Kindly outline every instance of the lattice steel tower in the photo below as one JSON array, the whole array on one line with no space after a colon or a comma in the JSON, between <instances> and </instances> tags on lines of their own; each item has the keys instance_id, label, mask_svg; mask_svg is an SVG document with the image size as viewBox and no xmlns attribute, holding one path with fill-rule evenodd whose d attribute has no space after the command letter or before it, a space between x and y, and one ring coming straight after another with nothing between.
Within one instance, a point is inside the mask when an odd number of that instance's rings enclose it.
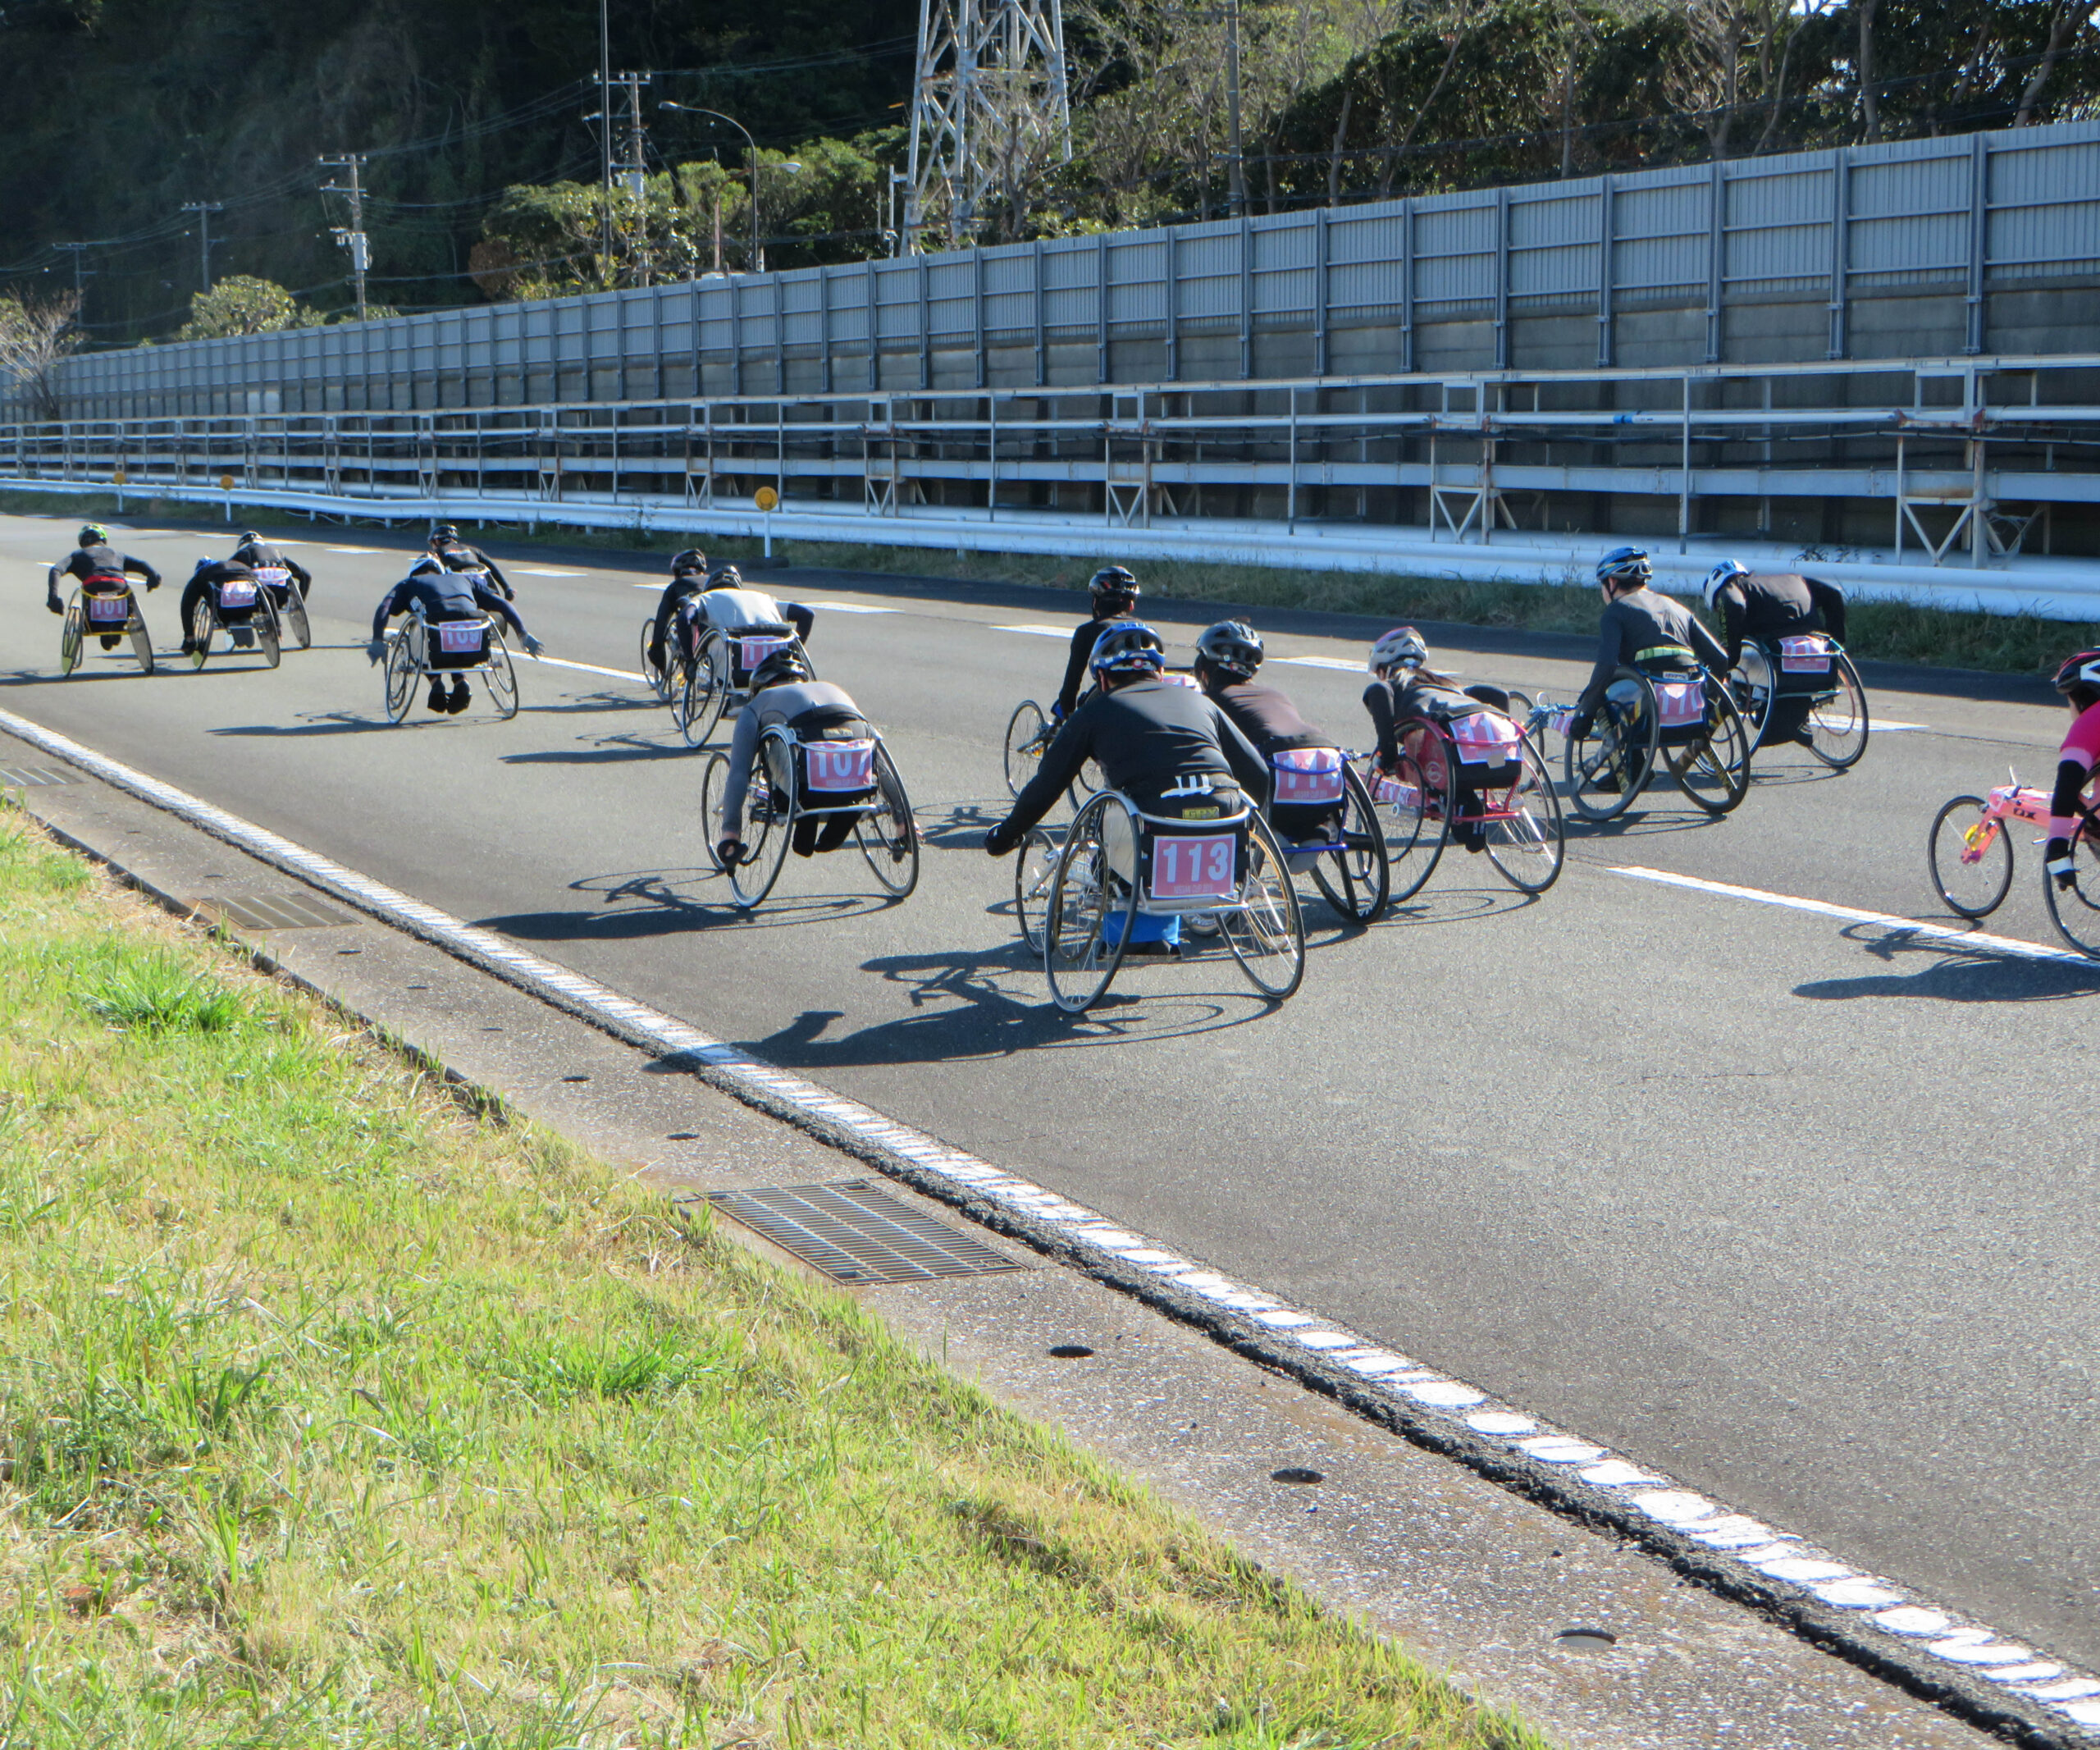
<instances>
[{"instance_id":1,"label":"lattice steel tower","mask_svg":"<svg viewBox=\"0 0 2100 1750\"><path fill-rule=\"evenodd\" d=\"M971 240L1003 208L1010 230L1018 230L1030 188L1051 166L1071 158L1070 118L1060 0L921 0L904 228L906 248L918 250L926 229L939 226L951 244Z\"/></svg>"}]
</instances>

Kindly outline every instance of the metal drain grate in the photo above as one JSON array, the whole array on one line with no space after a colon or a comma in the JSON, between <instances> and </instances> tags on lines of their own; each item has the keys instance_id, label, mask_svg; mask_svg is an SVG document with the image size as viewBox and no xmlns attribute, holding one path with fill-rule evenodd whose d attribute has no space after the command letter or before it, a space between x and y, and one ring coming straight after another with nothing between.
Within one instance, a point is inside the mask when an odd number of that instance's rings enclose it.
<instances>
[{"instance_id":1,"label":"metal drain grate","mask_svg":"<svg viewBox=\"0 0 2100 1750\"><path fill-rule=\"evenodd\" d=\"M75 774L54 769L30 766L19 767L0 767L0 787L22 788L66 784L80 781Z\"/></svg>"},{"instance_id":2,"label":"metal drain grate","mask_svg":"<svg viewBox=\"0 0 2100 1750\"><path fill-rule=\"evenodd\" d=\"M328 927L351 924L358 920L300 893L287 893L202 898L194 902L194 911L199 916L248 930L277 930Z\"/></svg>"},{"instance_id":3,"label":"metal drain grate","mask_svg":"<svg viewBox=\"0 0 2100 1750\"><path fill-rule=\"evenodd\" d=\"M1030 1268L970 1236L905 1204L866 1181L709 1194L706 1202L832 1277L843 1282L904 1282Z\"/></svg>"}]
</instances>

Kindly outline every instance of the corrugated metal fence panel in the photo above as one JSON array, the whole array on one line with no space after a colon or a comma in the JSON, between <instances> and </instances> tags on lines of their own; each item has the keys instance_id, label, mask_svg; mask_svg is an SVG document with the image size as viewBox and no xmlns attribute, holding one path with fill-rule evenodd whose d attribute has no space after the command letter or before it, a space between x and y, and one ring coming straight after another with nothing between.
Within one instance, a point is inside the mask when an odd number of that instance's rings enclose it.
<instances>
[{"instance_id":1,"label":"corrugated metal fence panel","mask_svg":"<svg viewBox=\"0 0 2100 1750\"><path fill-rule=\"evenodd\" d=\"M1509 205L1509 295L1539 302L1594 301L1597 294L1602 203L1600 185L1593 181L1559 190L1513 192Z\"/></svg>"},{"instance_id":2,"label":"corrugated metal fence panel","mask_svg":"<svg viewBox=\"0 0 2100 1750\"><path fill-rule=\"evenodd\" d=\"M1492 193L1429 199L1415 203L1415 295L1419 308L1445 316L1472 306L1484 308L1494 301L1498 209Z\"/></svg>"},{"instance_id":3,"label":"corrugated metal fence panel","mask_svg":"<svg viewBox=\"0 0 2100 1750\"><path fill-rule=\"evenodd\" d=\"M1827 156L1789 155L1782 158L1730 167L1726 185L1728 226L1726 276L1728 285L1747 294L1803 291L1827 283L1830 270L1833 173Z\"/></svg>"},{"instance_id":4,"label":"corrugated metal fence panel","mask_svg":"<svg viewBox=\"0 0 2100 1750\"><path fill-rule=\"evenodd\" d=\"M2100 265L2100 137L2088 124L1996 137L1989 143L1989 210L1987 257L1993 281L2038 277L2067 272L2091 272Z\"/></svg>"},{"instance_id":5,"label":"corrugated metal fence panel","mask_svg":"<svg viewBox=\"0 0 2100 1750\"><path fill-rule=\"evenodd\" d=\"M1633 301L1705 286L1707 279L1711 176L1708 169L1664 171L1639 179L1625 178L1618 185L1614 203L1615 295Z\"/></svg>"},{"instance_id":6,"label":"corrugated metal fence panel","mask_svg":"<svg viewBox=\"0 0 2100 1750\"><path fill-rule=\"evenodd\" d=\"M1044 244L1045 326L1052 331L1092 331L1097 319L1096 292L1097 258L1100 252L1096 239L1057 239Z\"/></svg>"},{"instance_id":7,"label":"corrugated metal fence panel","mask_svg":"<svg viewBox=\"0 0 2100 1750\"><path fill-rule=\"evenodd\" d=\"M929 333L936 340L974 336L975 330L975 265L972 255L965 254L934 258L929 264L928 290L929 322Z\"/></svg>"},{"instance_id":8,"label":"corrugated metal fence panel","mask_svg":"<svg viewBox=\"0 0 2100 1750\"><path fill-rule=\"evenodd\" d=\"M988 335L1007 338L1032 335L1035 321L1035 251L1032 246L1008 246L986 251L983 258L984 318Z\"/></svg>"},{"instance_id":9,"label":"corrugated metal fence panel","mask_svg":"<svg viewBox=\"0 0 2100 1750\"><path fill-rule=\"evenodd\" d=\"M1166 287L1167 249L1165 232L1150 231L1116 240L1108 254L1109 276L1107 318L1112 333L1149 333L1163 331L1167 310Z\"/></svg>"},{"instance_id":10,"label":"corrugated metal fence panel","mask_svg":"<svg viewBox=\"0 0 2100 1750\"><path fill-rule=\"evenodd\" d=\"M1382 318L1399 310L1404 301L1404 230L1412 222L1410 205L1393 202L1370 208L1337 210L1330 222L1328 292L1330 314L1348 313L1360 319Z\"/></svg>"},{"instance_id":11,"label":"corrugated metal fence panel","mask_svg":"<svg viewBox=\"0 0 2100 1750\"><path fill-rule=\"evenodd\" d=\"M1178 308L1184 326L1195 322L1210 329L1236 320L1241 301L1241 235L1239 226L1213 223L1179 228L1176 255L1179 277Z\"/></svg>"},{"instance_id":12,"label":"corrugated metal fence panel","mask_svg":"<svg viewBox=\"0 0 2100 1750\"><path fill-rule=\"evenodd\" d=\"M1847 199L1850 216L1848 269L1856 288L1943 283L1965 276L1968 255L1969 153L1965 139L1929 143L1937 150L1889 160L1861 162L1850 173Z\"/></svg>"},{"instance_id":13,"label":"corrugated metal fence panel","mask_svg":"<svg viewBox=\"0 0 2100 1750\"><path fill-rule=\"evenodd\" d=\"M1258 221L1249 226L1249 244L1253 252L1253 315L1271 327L1310 326L1317 300L1317 233L1313 213L1309 212Z\"/></svg>"}]
</instances>

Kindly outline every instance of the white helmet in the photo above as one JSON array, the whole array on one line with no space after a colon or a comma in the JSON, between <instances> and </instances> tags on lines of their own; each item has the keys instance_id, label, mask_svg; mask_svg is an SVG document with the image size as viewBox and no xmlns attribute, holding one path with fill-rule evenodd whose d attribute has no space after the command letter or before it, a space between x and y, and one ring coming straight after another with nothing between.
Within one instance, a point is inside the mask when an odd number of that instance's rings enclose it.
<instances>
[{"instance_id":1,"label":"white helmet","mask_svg":"<svg viewBox=\"0 0 2100 1750\"><path fill-rule=\"evenodd\" d=\"M1418 667L1427 662L1429 652L1422 635L1411 625L1393 628L1380 637L1372 647L1368 664L1370 672L1380 675L1395 666Z\"/></svg>"},{"instance_id":2,"label":"white helmet","mask_svg":"<svg viewBox=\"0 0 2100 1750\"><path fill-rule=\"evenodd\" d=\"M1719 592L1735 578L1750 575L1747 568L1737 561L1731 559L1723 560L1716 564L1708 575L1703 585L1704 599L1709 609L1713 609Z\"/></svg>"}]
</instances>

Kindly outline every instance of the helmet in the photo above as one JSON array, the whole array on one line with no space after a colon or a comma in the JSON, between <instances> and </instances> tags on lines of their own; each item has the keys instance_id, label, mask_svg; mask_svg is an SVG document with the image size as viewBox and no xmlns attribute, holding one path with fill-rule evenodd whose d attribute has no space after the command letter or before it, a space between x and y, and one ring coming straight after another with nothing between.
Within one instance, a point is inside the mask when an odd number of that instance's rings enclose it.
<instances>
[{"instance_id":1,"label":"helmet","mask_svg":"<svg viewBox=\"0 0 2100 1750\"><path fill-rule=\"evenodd\" d=\"M794 644L776 650L765 658L751 676L751 686L756 690L788 682L811 679L812 671L806 655Z\"/></svg>"},{"instance_id":2,"label":"helmet","mask_svg":"<svg viewBox=\"0 0 2100 1750\"><path fill-rule=\"evenodd\" d=\"M717 589L740 589L744 586L744 581L737 567L733 564L725 564L710 574L706 582L706 588L710 591Z\"/></svg>"},{"instance_id":3,"label":"helmet","mask_svg":"<svg viewBox=\"0 0 2100 1750\"><path fill-rule=\"evenodd\" d=\"M1121 621L1111 624L1096 640L1089 665L1097 675L1127 674L1145 670L1157 674L1165 669L1163 645L1154 629L1139 621Z\"/></svg>"},{"instance_id":4,"label":"helmet","mask_svg":"<svg viewBox=\"0 0 2100 1750\"><path fill-rule=\"evenodd\" d=\"M2100 701L2100 650L2088 649L2072 657L2060 666L2054 676L2055 688L2081 712Z\"/></svg>"},{"instance_id":5,"label":"helmet","mask_svg":"<svg viewBox=\"0 0 2100 1750\"><path fill-rule=\"evenodd\" d=\"M1637 546L1625 546L1611 550L1599 560L1595 574L1599 585L1609 584L1629 587L1645 586L1653 575L1647 551Z\"/></svg>"},{"instance_id":6,"label":"helmet","mask_svg":"<svg viewBox=\"0 0 2100 1750\"><path fill-rule=\"evenodd\" d=\"M1212 625L1200 636L1196 645L1197 658L1208 665L1243 679L1249 679L1262 661L1265 649L1261 636L1245 623L1226 620Z\"/></svg>"},{"instance_id":7,"label":"helmet","mask_svg":"<svg viewBox=\"0 0 2100 1750\"><path fill-rule=\"evenodd\" d=\"M706 565L705 555L697 549L687 549L678 553L671 560L669 569L674 576L690 571L705 571Z\"/></svg>"},{"instance_id":8,"label":"helmet","mask_svg":"<svg viewBox=\"0 0 2100 1750\"><path fill-rule=\"evenodd\" d=\"M1371 672L1378 675L1395 667L1418 667L1427 662L1430 652L1421 634L1411 626L1400 626L1390 629L1375 641L1370 653L1368 666Z\"/></svg>"},{"instance_id":9,"label":"helmet","mask_svg":"<svg viewBox=\"0 0 2100 1750\"><path fill-rule=\"evenodd\" d=\"M1708 575L1703 587L1704 599L1710 610L1713 608L1719 592L1735 578L1749 575L1748 569L1735 560L1725 560L1718 564Z\"/></svg>"},{"instance_id":10,"label":"helmet","mask_svg":"<svg viewBox=\"0 0 2100 1750\"><path fill-rule=\"evenodd\" d=\"M241 531L236 543L237 547L262 542L262 537L259 532L250 529Z\"/></svg>"},{"instance_id":11,"label":"helmet","mask_svg":"<svg viewBox=\"0 0 2100 1750\"><path fill-rule=\"evenodd\" d=\"M447 568L432 555L426 553L418 556L411 565L408 574L411 577L431 573L444 573Z\"/></svg>"},{"instance_id":12,"label":"helmet","mask_svg":"<svg viewBox=\"0 0 2100 1750\"><path fill-rule=\"evenodd\" d=\"M108 530L102 525L90 523L82 526L78 535L78 545L82 548L108 543L110 537Z\"/></svg>"},{"instance_id":13,"label":"helmet","mask_svg":"<svg viewBox=\"0 0 2100 1750\"><path fill-rule=\"evenodd\" d=\"M1107 603L1119 601L1125 603L1134 602L1140 592L1138 581L1130 571L1119 565L1110 565L1098 570L1089 580L1089 587L1098 609Z\"/></svg>"},{"instance_id":14,"label":"helmet","mask_svg":"<svg viewBox=\"0 0 2100 1750\"><path fill-rule=\"evenodd\" d=\"M460 539L456 526L447 523L435 525L431 530L429 541L433 544L441 541L454 541Z\"/></svg>"}]
</instances>

